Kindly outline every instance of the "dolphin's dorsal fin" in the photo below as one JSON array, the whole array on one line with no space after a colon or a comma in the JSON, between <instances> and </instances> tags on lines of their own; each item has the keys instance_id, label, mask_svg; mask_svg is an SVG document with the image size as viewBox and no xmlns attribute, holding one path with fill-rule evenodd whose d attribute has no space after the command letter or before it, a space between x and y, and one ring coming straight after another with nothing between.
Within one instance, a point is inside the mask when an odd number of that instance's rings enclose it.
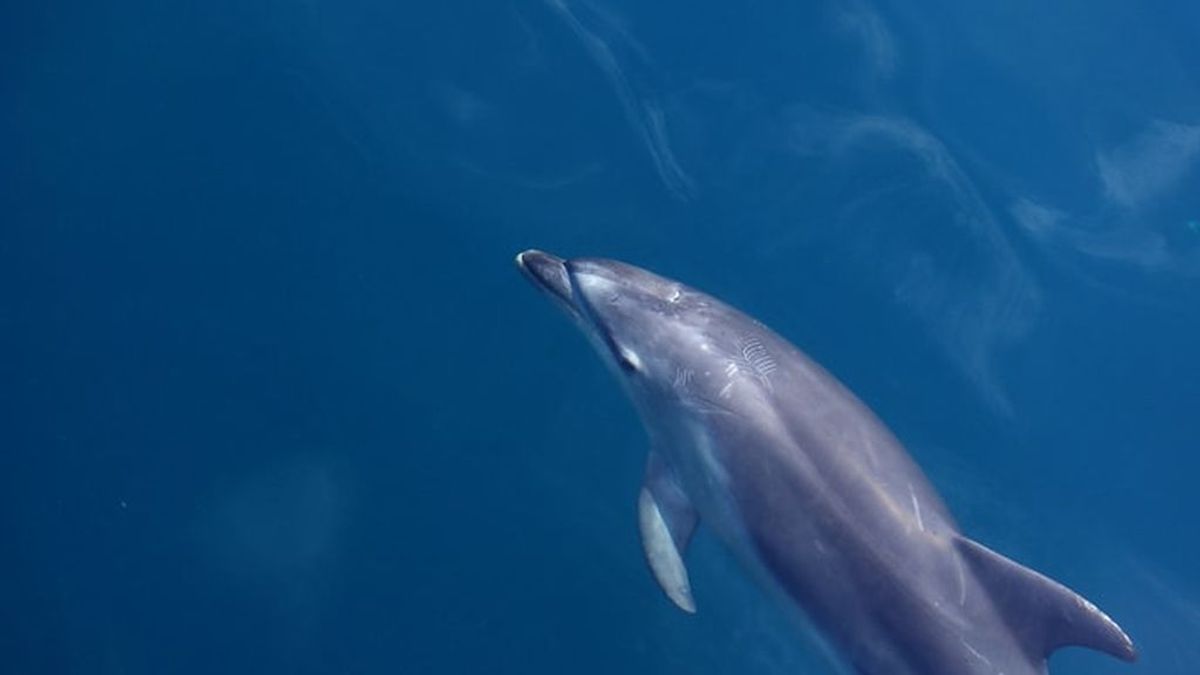
<instances>
[{"instance_id":1,"label":"dolphin's dorsal fin","mask_svg":"<svg viewBox=\"0 0 1200 675\"><path fill-rule=\"evenodd\" d=\"M1097 650L1127 661L1135 661L1137 653L1131 640L1114 621L1090 602L1061 584L1035 571L1021 565L965 537L958 536L956 540L957 548L988 592L999 611L1032 657L1045 659L1052 651L1065 646L1081 646Z\"/></svg>"},{"instance_id":2,"label":"dolphin's dorsal fin","mask_svg":"<svg viewBox=\"0 0 1200 675\"><path fill-rule=\"evenodd\" d=\"M639 524L645 557L656 580L668 597L683 611L694 614L696 609L682 555L695 529L697 518L695 510L669 468L658 454L652 452L648 459L644 483L639 495Z\"/></svg>"}]
</instances>

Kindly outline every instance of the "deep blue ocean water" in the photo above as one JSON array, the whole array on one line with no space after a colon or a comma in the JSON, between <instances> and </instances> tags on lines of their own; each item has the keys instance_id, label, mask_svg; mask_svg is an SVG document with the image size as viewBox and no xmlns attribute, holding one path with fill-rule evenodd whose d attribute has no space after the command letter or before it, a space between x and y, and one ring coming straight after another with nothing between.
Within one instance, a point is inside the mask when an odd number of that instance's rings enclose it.
<instances>
[{"instance_id":1,"label":"deep blue ocean water","mask_svg":"<svg viewBox=\"0 0 1200 675\"><path fill-rule=\"evenodd\" d=\"M0 5L0 670L6 673L825 673L828 666L706 533L688 555L700 614L686 617L663 599L641 562L634 509L647 444L631 409L585 342L515 271L511 257L522 248L622 258L705 289L761 318L835 372L889 423L935 482L968 534L1076 588L1120 621L1143 651L1135 666L1077 649L1053 657L1052 675L1200 673L1200 6L1193 2L655 2L556 0L494 3L277 0L186 2L43 1Z\"/></svg>"}]
</instances>

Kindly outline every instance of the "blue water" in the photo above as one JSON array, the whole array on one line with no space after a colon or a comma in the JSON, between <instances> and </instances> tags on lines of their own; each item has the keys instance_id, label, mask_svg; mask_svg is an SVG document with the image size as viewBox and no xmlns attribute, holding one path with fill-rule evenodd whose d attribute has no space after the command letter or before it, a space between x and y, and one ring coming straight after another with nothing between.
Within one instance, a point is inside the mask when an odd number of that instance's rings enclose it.
<instances>
[{"instance_id":1,"label":"blue water","mask_svg":"<svg viewBox=\"0 0 1200 675\"><path fill-rule=\"evenodd\" d=\"M902 438L972 536L1080 590L1128 629L1144 655L1133 667L1078 649L1054 657L1052 674L1200 673L1200 148L1200 6L1193 2L696 2L265 0L45 2L0 4L0 668L6 673L825 673L827 664L705 533L688 556L700 614L686 617L664 600L641 563L633 513L646 445L631 408L576 331L516 274L511 257L522 248L619 257L690 283L742 307L796 342L848 383Z\"/></svg>"}]
</instances>

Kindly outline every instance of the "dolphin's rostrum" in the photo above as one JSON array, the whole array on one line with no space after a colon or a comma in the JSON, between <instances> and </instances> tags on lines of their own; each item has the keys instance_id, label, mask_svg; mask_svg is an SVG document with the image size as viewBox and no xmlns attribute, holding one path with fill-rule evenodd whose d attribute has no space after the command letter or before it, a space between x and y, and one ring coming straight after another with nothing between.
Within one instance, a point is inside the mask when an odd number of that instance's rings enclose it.
<instances>
[{"instance_id":1,"label":"dolphin's rostrum","mask_svg":"<svg viewBox=\"0 0 1200 675\"><path fill-rule=\"evenodd\" d=\"M823 368L762 324L706 294L628 264L592 258L566 260L532 249L517 256L518 267L575 320L617 375L643 420L652 445L637 508L644 552L653 575L671 601L687 612L696 611L683 554L698 522L711 528L767 590L802 611L861 675L1040 675L1051 652L1068 644L1092 648L1129 661L1137 657L1132 641L1106 614L1066 587L963 536L937 494L895 437L865 405Z\"/></svg>"}]
</instances>

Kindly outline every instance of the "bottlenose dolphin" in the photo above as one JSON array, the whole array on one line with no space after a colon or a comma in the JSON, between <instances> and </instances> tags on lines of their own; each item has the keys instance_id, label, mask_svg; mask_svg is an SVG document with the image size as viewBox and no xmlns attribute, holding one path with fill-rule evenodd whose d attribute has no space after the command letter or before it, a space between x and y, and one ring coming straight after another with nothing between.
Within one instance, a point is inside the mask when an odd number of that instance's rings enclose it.
<instances>
[{"instance_id":1,"label":"bottlenose dolphin","mask_svg":"<svg viewBox=\"0 0 1200 675\"><path fill-rule=\"evenodd\" d=\"M754 319L712 297L680 283L621 262L592 258L566 260L532 249L516 256L520 269L579 325L617 375L648 431L651 448L638 501L638 516L645 558L666 596L686 613L696 611L683 555L699 521L706 524L766 589L798 609L842 656L843 663L863 675L1044 675L1048 654L1062 646L1079 645L1131 661L1137 657L1132 641L1108 616L1070 589L965 537L922 472L884 424L847 388L793 345Z\"/></svg>"}]
</instances>

